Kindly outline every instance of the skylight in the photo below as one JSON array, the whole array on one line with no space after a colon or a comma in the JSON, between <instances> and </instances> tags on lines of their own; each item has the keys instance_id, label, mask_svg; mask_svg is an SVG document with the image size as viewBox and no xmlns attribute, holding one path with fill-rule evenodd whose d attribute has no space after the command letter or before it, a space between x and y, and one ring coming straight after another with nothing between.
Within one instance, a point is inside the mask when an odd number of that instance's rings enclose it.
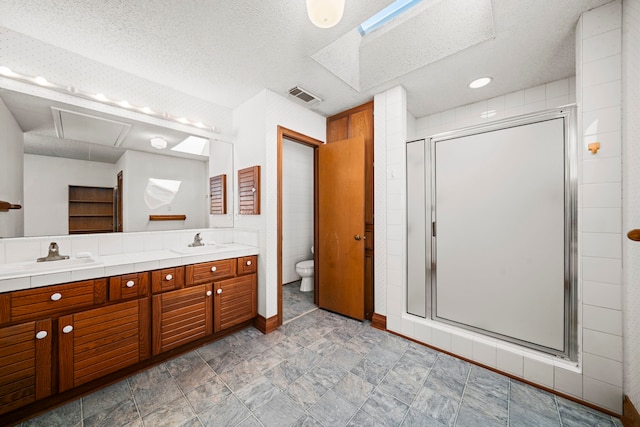
<instances>
[{"instance_id":1,"label":"skylight","mask_svg":"<svg viewBox=\"0 0 640 427\"><path fill-rule=\"evenodd\" d=\"M420 2L422 0L395 0L394 2L371 17L358 26L358 30L363 37L385 24Z\"/></svg>"},{"instance_id":2,"label":"skylight","mask_svg":"<svg viewBox=\"0 0 640 427\"><path fill-rule=\"evenodd\" d=\"M209 143L208 139L203 138L194 136L190 136L172 148L170 149L172 150L191 154L207 156L209 155Z\"/></svg>"}]
</instances>

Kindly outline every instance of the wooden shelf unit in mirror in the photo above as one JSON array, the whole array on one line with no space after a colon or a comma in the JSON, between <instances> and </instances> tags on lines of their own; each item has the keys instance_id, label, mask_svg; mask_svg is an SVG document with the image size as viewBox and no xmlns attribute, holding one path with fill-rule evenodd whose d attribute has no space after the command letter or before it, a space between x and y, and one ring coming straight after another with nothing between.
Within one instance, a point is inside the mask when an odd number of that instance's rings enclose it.
<instances>
[{"instance_id":1,"label":"wooden shelf unit in mirror","mask_svg":"<svg viewBox=\"0 0 640 427\"><path fill-rule=\"evenodd\" d=\"M69 185L69 234L103 233L114 232L115 211L114 200L114 188L106 187L97 187L77 186Z\"/></svg>"}]
</instances>

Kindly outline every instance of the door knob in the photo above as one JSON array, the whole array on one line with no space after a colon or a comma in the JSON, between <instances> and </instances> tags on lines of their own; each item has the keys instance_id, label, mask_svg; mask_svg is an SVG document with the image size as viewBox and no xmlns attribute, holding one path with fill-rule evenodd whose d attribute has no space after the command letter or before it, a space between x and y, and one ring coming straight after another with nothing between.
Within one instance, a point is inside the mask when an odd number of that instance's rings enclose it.
<instances>
[{"instance_id":1,"label":"door knob","mask_svg":"<svg viewBox=\"0 0 640 427\"><path fill-rule=\"evenodd\" d=\"M354 237L354 239L358 241L362 239L362 237L358 234L357 233Z\"/></svg>"}]
</instances>

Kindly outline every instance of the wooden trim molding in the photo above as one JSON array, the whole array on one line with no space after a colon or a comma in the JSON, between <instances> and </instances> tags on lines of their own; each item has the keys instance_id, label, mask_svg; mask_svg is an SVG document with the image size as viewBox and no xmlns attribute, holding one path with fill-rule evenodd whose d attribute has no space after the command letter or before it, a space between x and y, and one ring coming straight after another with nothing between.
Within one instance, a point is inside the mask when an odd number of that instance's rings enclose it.
<instances>
[{"instance_id":1,"label":"wooden trim molding","mask_svg":"<svg viewBox=\"0 0 640 427\"><path fill-rule=\"evenodd\" d=\"M254 327L264 334L268 334L274 331L278 328L279 324L279 316L277 315L273 316L268 319L260 315L255 318Z\"/></svg>"},{"instance_id":2,"label":"wooden trim molding","mask_svg":"<svg viewBox=\"0 0 640 427\"><path fill-rule=\"evenodd\" d=\"M386 316L377 313L373 313L371 321L371 326L377 329L381 330L386 331Z\"/></svg>"},{"instance_id":3,"label":"wooden trim molding","mask_svg":"<svg viewBox=\"0 0 640 427\"><path fill-rule=\"evenodd\" d=\"M640 426L640 415L638 411L630 399L629 396L625 395L623 406L623 416L621 420L624 427L635 427Z\"/></svg>"},{"instance_id":4,"label":"wooden trim molding","mask_svg":"<svg viewBox=\"0 0 640 427\"><path fill-rule=\"evenodd\" d=\"M149 221L182 221L186 220L186 215L149 215Z\"/></svg>"}]
</instances>

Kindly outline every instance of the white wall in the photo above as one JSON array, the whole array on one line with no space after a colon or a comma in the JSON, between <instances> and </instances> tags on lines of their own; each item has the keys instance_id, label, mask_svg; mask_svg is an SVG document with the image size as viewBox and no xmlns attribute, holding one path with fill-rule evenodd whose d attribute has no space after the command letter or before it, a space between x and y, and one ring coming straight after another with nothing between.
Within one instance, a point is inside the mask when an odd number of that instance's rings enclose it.
<instances>
[{"instance_id":1,"label":"white wall","mask_svg":"<svg viewBox=\"0 0 640 427\"><path fill-rule=\"evenodd\" d=\"M286 284L301 279L295 270L295 266L299 261L314 259L310 249L313 244L314 220L314 196L313 176L314 172L313 153L313 148L288 140L284 140L282 158L282 216L283 232L282 249L282 283Z\"/></svg>"},{"instance_id":2,"label":"white wall","mask_svg":"<svg viewBox=\"0 0 640 427\"><path fill-rule=\"evenodd\" d=\"M622 56L623 55L623 144L623 233L640 227L640 155L640 0L623 0ZM638 332L640 328L640 244L623 237L623 258L624 272L623 276L624 346L624 390L636 407L640 409L640 336Z\"/></svg>"},{"instance_id":3,"label":"white wall","mask_svg":"<svg viewBox=\"0 0 640 427\"><path fill-rule=\"evenodd\" d=\"M222 141L210 141L209 172L209 177L217 176L222 174L226 174L226 191L227 213L223 215L219 214L213 215L209 214L209 227L233 227L234 195L234 184L235 178L233 164L233 152L234 148L233 144ZM207 212L210 212L210 198L207 201ZM208 182L207 180L207 190L209 191Z\"/></svg>"},{"instance_id":4,"label":"white wall","mask_svg":"<svg viewBox=\"0 0 640 427\"><path fill-rule=\"evenodd\" d=\"M326 133L326 118L269 90L265 89L234 110L233 119L233 128L235 152L235 170L256 165L261 165L261 215L236 215L234 226L239 229L246 228L258 230L260 250L258 272L258 313L267 318L277 315L277 126L280 125L324 142Z\"/></svg>"},{"instance_id":5,"label":"white wall","mask_svg":"<svg viewBox=\"0 0 640 427\"><path fill-rule=\"evenodd\" d=\"M578 100L578 127L579 165L579 256L580 364L576 366L510 344L406 314L405 309L406 281L405 180L406 95L403 88L397 87L375 97L376 190L375 203L376 227L376 313L386 315L388 329L538 384L620 413L622 408L622 377L621 244L620 57L619 53L621 16L619 0L583 14L577 32L577 79L566 79L420 118L416 122L416 136L421 137L476 124L555 107ZM587 144L595 139L601 141L602 149L595 158L587 150ZM495 116L484 120L480 113L495 109Z\"/></svg>"},{"instance_id":6,"label":"white wall","mask_svg":"<svg viewBox=\"0 0 640 427\"><path fill-rule=\"evenodd\" d=\"M24 236L36 236L68 234L68 185L75 185L103 187L116 187L116 174L115 165L111 164L38 155L24 154Z\"/></svg>"},{"instance_id":7,"label":"white wall","mask_svg":"<svg viewBox=\"0 0 640 427\"><path fill-rule=\"evenodd\" d=\"M0 200L15 204L23 204L23 133L13 117L2 100L0 98L0 151L2 155L0 159ZM0 212L0 238L22 236L24 211L20 209L15 209L8 212Z\"/></svg>"},{"instance_id":8,"label":"white wall","mask_svg":"<svg viewBox=\"0 0 640 427\"><path fill-rule=\"evenodd\" d=\"M123 197L124 203L123 222L123 231L153 231L208 228L208 171L206 162L128 150L119 160L116 166L116 172L123 170ZM180 188L172 203L152 210L148 208L144 200L144 194L149 178L181 181ZM149 221L149 215L177 215L185 214L187 218L183 221Z\"/></svg>"}]
</instances>

